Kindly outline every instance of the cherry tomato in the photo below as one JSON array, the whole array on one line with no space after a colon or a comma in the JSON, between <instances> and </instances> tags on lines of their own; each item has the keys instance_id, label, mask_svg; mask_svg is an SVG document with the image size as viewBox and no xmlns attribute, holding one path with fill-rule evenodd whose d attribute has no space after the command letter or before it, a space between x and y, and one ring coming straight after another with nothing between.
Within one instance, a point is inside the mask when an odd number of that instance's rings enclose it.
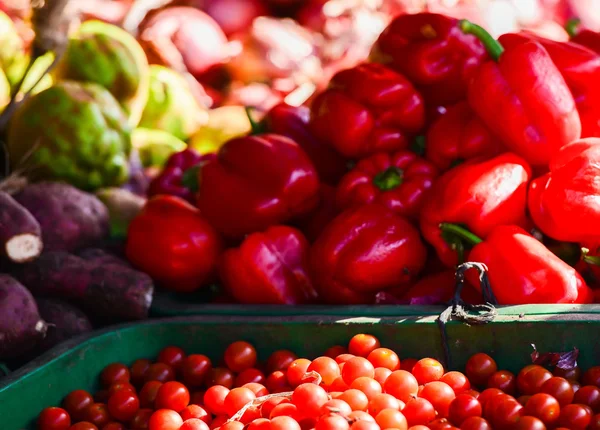
<instances>
[{"instance_id":1,"label":"cherry tomato","mask_svg":"<svg viewBox=\"0 0 600 430\"><path fill-rule=\"evenodd\" d=\"M346 347L340 345L336 345L327 349L324 354L326 356L335 359L337 356L348 353L348 351Z\"/></svg>"},{"instance_id":2,"label":"cherry tomato","mask_svg":"<svg viewBox=\"0 0 600 430\"><path fill-rule=\"evenodd\" d=\"M315 430L349 430L350 426L347 420L339 415L335 415L331 414L320 418L315 427Z\"/></svg>"},{"instance_id":3,"label":"cherry tomato","mask_svg":"<svg viewBox=\"0 0 600 430\"><path fill-rule=\"evenodd\" d=\"M188 387L195 388L202 386L207 377L208 374L212 368L211 360L207 356L199 354L191 354L185 358L181 364L181 372L183 381Z\"/></svg>"},{"instance_id":4,"label":"cherry tomato","mask_svg":"<svg viewBox=\"0 0 600 430\"><path fill-rule=\"evenodd\" d=\"M265 386L261 384L257 383L249 382L251 383L244 384L243 387L248 388L252 391L253 391L256 397L260 397L268 395L269 393Z\"/></svg>"},{"instance_id":5,"label":"cherry tomato","mask_svg":"<svg viewBox=\"0 0 600 430\"><path fill-rule=\"evenodd\" d=\"M191 404L184 408L180 413L181 416L184 422L189 419L200 419L209 425L211 421L211 416L204 408L200 406L195 404Z\"/></svg>"},{"instance_id":6,"label":"cherry tomato","mask_svg":"<svg viewBox=\"0 0 600 430\"><path fill-rule=\"evenodd\" d=\"M588 430L600 430L600 414L597 414L593 416L591 421L588 427Z\"/></svg>"},{"instance_id":7,"label":"cherry tomato","mask_svg":"<svg viewBox=\"0 0 600 430\"><path fill-rule=\"evenodd\" d=\"M109 412L112 417L119 421L128 422L134 417L136 412L139 410L140 404L138 397L132 392L125 390L115 392L109 399L107 406Z\"/></svg>"},{"instance_id":8,"label":"cherry tomato","mask_svg":"<svg viewBox=\"0 0 600 430\"><path fill-rule=\"evenodd\" d=\"M321 387L315 384L307 383L297 386L292 395L292 401L298 409L299 413L306 417L316 416L323 405L329 400L327 392Z\"/></svg>"},{"instance_id":9,"label":"cherry tomato","mask_svg":"<svg viewBox=\"0 0 600 430\"><path fill-rule=\"evenodd\" d=\"M459 426L470 417L481 417L482 413L482 406L478 400L467 394L460 394L450 403L448 417L451 422L456 425Z\"/></svg>"},{"instance_id":10,"label":"cherry tomato","mask_svg":"<svg viewBox=\"0 0 600 430\"><path fill-rule=\"evenodd\" d=\"M516 380L515 375L511 372L505 370L501 370L493 373L489 378L487 382L487 388L497 388L510 395L514 395L516 390Z\"/></svg>"},{"instance_id":11,"label":"cherry tomato","mask_svg":"<svg viewBox=\"0 0 600 430\"><path fill-rule=\"evenodd\" d=\"M523 413L524 407L511 396L505 395L508 397L495 408L491 417L491 421L494 427L503 428L512 428L520 418Z\"/></svg>"},{"instance_id":12,"label":"cherry tomato","mask_svg":"<svg viewBox=\"0 0 600 430\"><path fill-rule=\"evenodd\" d=\"M346 384L350 384L356 379L360 377L374 378L374 368L370 361L365 358L361 357L355 357L346 362L342 370L341 375L343 379Z\"/></svg>"},{"instance_id":13,"label":"cherry tomato","mask_svg":"<svg viewBox=\"0 0 600 430\"><path fill-rule=\"evenodd\" d=\"M587 428L590 423L592 419L592 414L583 405L571 404L564 407L560 412L559 425L573 430L582 430Z\"/></svg>"},{"instance_id":14,"label":"cherry tomato","mask_svg":"<svg viewBox=\"0 0 600 430\"><path fill-rule=\"evenodd\" d=\"M596 366L589 369L583 374L582 381L583 385L593 385L599 387L600 387L600 366Z\"/></svg>"},{"instance_id":15,"label":"cherry tomato","mask_svg":"<svg viewBox=\"0 0 600 430\"><path fill-rule=\"evenodd\" d=\"M108 390L108 396L109 398L114 394L119 391L127 391L131 393L136 394L136 390L134 386L132 384L124 382L119 382L112 384Z\"/></svg>"},{"instance_id":16,"label":"cherry tomato","mask_svg":"<svg viewBox=\"0 0 600 430\"><path fill-rule=\"evenodd\" d=\"M348 389L350 389L349 388L348 384L346 384L341 376L337 378L336 378L329 388L330 392L342 392Z\"/></svg>"},{"instance_id":17,"label":"cherry tomato","mask_svg":"<svg viewBox=\"0 0 600 430\"><path fill-rule=\"evenodd\" d=\"M225 400L230 391L228 388L219 385L215 385L207 389L204 395L204 407L210 412L215 415L222 415L227 414L227 410L225 406Z\"/></svg>"},{"instance_id":18,"label":"cherry tomato","mask_svg":"<svg viewBox=\"0 0 600 430\"><path fill-rule=\"evenodd\" d=\"M176 346L167 346L160 351L157 360L157 362L166 364L172 367L173 369L178 370L183 363L186 356L185 352L183 349Z\"/></svg>"},{"instance_id":19,"label":"cherry tomato","mask_svg":"<svg viewBox=\"0 0 600 430\"><path fill-rule=\"evenodd\" d=\"M392 372L392 370L382 367L376 367L374 373L374 378L382 387L389 376Z\"/></svg>"},{"instance_id":20,"label":"cherry tomato","mask_svg":"<svg viewBox=\"0 0 600 430\"><path fill-rule=\"evenodd\" d=\"M38 430L68 430L71 425L71 419L68 413L65 409L57 407L48 407L43 410L40 414L38 418Z\"/></svg>"},{"instance_id":21,"label":"cherry tomato","mask_svg":"<svg viewBox=\"0 0 600 430\"><path fill-rule=\"evenodd\" d=\"M84 420L89 422L99 427L102 427L110 421L109 417L109 413L106 404L100 403L93 403L86 408L83 414L84 416Z\"/></svg>"},{"instance_id":22,"label":"cherry tomato","mask_svg":"<svg viewBox=\"0 0 600 430\"><path fill-rule=\"evenodd\" d=\"M259 418L251 422L247 428L247 430L270 430L270 420L268 419L263 418Z\"/></svg>"},{"instance_id":23,"label":"cherry tomato","mask_svg":"<svg viewBox=\"0 0 600 430\"><path fill-rule=\"evenodd\" d=\"M545 425L550 426L556 423L561 413L560 404L555 398L548 394L544 393L539 393L532 396L527 402L525 406L525 414L531 416L536 417L543 421Z\"/></svg>"},{"instance_id":24,"label":"cherry tomato","mask_svg":"<svg viewBox=\"0 0 600 430\"><path fill-rule=\"evenodd\" d=\"M153 413L149 421L148 430L179 430L183 423L181 416L176 412L172 410L166 409L159 409Z\"/></svg>"},{"instance_id":25,"label":"cherry tomato","mask_svg":"<svg viewBox=\"0 0 600 430\"><path fill-rule=\"evenodd\" d=\"M488 355L483 353L478 353L469 358L466 364L465 373L469 380L474 384L478 386L485 386L490 376L498 370L496 362Z\"/></svg>"},{"instance_id":26,"label":"cherry tomato","mask_svg":"<svg viewBox=\"0 0 600 430\"><path fill-rule=\"evenodd\" d=\"M378 424L368 421L356 421L350 426L351 430L381 430L381 429Z\"/></svg>"},{"instance_id":27,"label":"cherry tomato","mask_svg":"<svg viewBox=\"0 0 600 430\"><path fill-rule=\"evenodd\" d=\"M384 409L375 417L376 423L383 429L389 429L393 428L398 429L407 429L408 426L407 421L403 413L396 409Z\"/></svg>"},{"instance_id":28,"label":"cherry tomato","mask_svg":"<svg viewBox=\"0 0 600 430\"><path fill-rule=\"evenodd\" d=\"M257 354L255 348L250 343L242 341L238 341L229 345L226 349L224 355L224 359L227 366L232 372L240 372L249 368L255 367L257 360Z\"/></svg>"},{"instance_id":29,"label":"cherry tomato","mask_svg":"<svg viewBox=\"0 0 600 430\"><path fill-rule=\"evenodd\" d=\"M463 373L455 371L451 371L444 374L439 380L449 385L453 389L456 394L459 394L470 389L471 387L470 381L468 379Z\"/></svg>"},{"instance_id":30,"label":"cherry tomato","mask_svg":"<svg viewBox=\"0 0 600 430\"><path fill-rule=\"evenodd\" d=\"M517 386L520 393L527 395L532 395L540 392L542 385L553 376L548 370L538 365L529 365L522 369L517 376Z\"/></svg>"},{"instance_id":31,"label":"cherry tomato","mask_svg":"<svg viewBox=\"0 0 600 430\"><path fill-rule=\"evenodd\" d=\"M433 405L437 412L439 417L444 418L448 417L449 410L449 406L456 396L454 392L450 386L440 381L433 381L426 384L419 395L419 397L425 398Z\"/></svg>"},{"instance_id":32,"label":"cherry tomato","mask_svg":"<svg viewBox=\"0 0 600 430\"><path fill-rule=\"evenodd\" d=\"M130 373L128 367L120 363L112 363L103 369L100 376L101 381L102 385L106 388L117 382L130 382Z\"/></svg>"},{"instance_id":33,"label":"cherry tomato","mask_svg":"<svg viewBox=\"0 0 600 430\"><path fill-rule=\"evenodd\" d=\"M146 359L139 359L134 362L130 368L131 383L138 387L138 388L142 386L146 378L146 374L152 364L150 360Z\"/></svg>"},{"instance_id":34,"label":"cherry tomato","mask_svg":"<svg viewBox=\"0 0 600 430\"><path fill-rule=\"evenodd\" d=\"M274 393L279 393L284 392L291 391L291 387L288 385L288 381L287 376L283 371L275 371L268 376L266 380L265 384L269 392Z\"/></svg>"},{"instance_id":35,"label":"cherry tomato","mask_svg":"<svg viewBox=\"0 0 600 430\"><path fill-rule=\"evenodd\" d=\"M262 371L258 369L254 368L250 368L243 371L238 374L235 379L234 384L236 386L242 386L249 383L255 383L264 384L266 379Z\"/></svg>"},{"instance_id":36,"label":"cherry tomato","mask_svg":"<svg viewBox=\"0 0 600 430\"><path fill-rule=\"evenodd\" d=\"M420 385L423 385L429 382L436 381L440 379L444 374L444 369L442 365L439 361L429 358L425 358L418 361L413 367L411 372L415 377Z\"/></svg>"},{"instance_id":37,"label":"cherry tomato","mask_svg":"<svg viewBox=\"0 0 600 430\"><path fill-rule=\"evenodd\" d=\"M497 396L505 394L500 390L495 388L490 388L481 392L478 398L477 398L481 404L483 408L485 408L488 401Z\"/></svg>"},{"instance_id":38,"label":"cherry tomato","mask_svg":"<svg viewBox=\"0 0 600 430\"><path fill-rule=\"evenodd\" d=\"M166 382L170 381L175 380L175 372L173 368L169 365L164 363L155 363L151 365L146 373L145 382L152 381Z\"/></svg>"},{"instance_id":39,"label":"cherry tomato","mask_svg":"<svg viewBox=\"0 0 600 430\"><path fill-rule=\"evenodd\" d=\"M95 402L91 394L84 390L75 390L68 394L64 399L62 404L64 408L69 414L73 421L78 421L82 420L85 409L89 406Z\"/></svg>"},{"instance_id":40,"label":"cherry tomato","mask_svg":"<svg viewBox=\"0 0 600 430\"><path fill-rule=\"evenodd\" d=\"M220 429L218 430L223 430L228 424L228 417L224 415L219 415L214 418L210 426L211 430ZM243 429L243 424L242 424L238 422L232 422L232 424L241 424ZM219 428L223 425L223 429Z\"/></svg>"},{"instance_id":41,"label":"cherry tomato","mask_svg":"<svg viewBox=\"0 0 600 430\"><path fill-rule=\"evenodd\" d=\"M234 422L229 422L220 427L219 426L219 430L243 430L244 426L245 425L240 422L238 422L232 421Z\"/></svg>"},{"instance_id":42,"label":"cherry tomato","mask_svg":"<svg viewBox=\"0 0 600 430\"><path fill-rule=\"evenodd\" d=\"M83 421L75 424L70 427L69 430L98 430L98 427L90 422Z\"/></svg>"},{"instance_id":43,"label":"cherry tomato","mask_svg":"<svg viewBox=\"0 0 600 430\"><path fill-rule=\"evenodd\" d=\"M356 355L348 353L344 353L346 354L341 354L334 358L339 365L346 362L355 357L356 357Z\"/></svg>"},{"instance_id":44,"label":"cherry tomato","mask_svg":"<svg viewBox=\"0 0 600 430\"><path fill-rule=\"evenodd\" d=\"M391 373L384 384L384 392L392 395L403 402L406 403L415 396L417 396L419 385L415 377L410 373L404 370L398 370Z\"/></svg>"},{"instance_id":45,"label":"cherry tomato","mask_svg":"<svg viewBox=\"0 0 600 430\"><path fill-rule=\"evenodd\" d=\"M234 383L234 376L233 372L229 369L220 367L217 367L210 370L207 375L205 383L206 386L209 387L216 385L221 385L228 388L232 388Z\"/></svg>"},{"instance_id":46,"label":"cherry tomato","mask_svg":"<svg viewBox=\"0 0 600 430\"><path fill-rule=\"evenodd\" d=\"M199 419L198 419L193 418L188 420L183 423L179 430L210 430L209 426L203 421Z\"/></svg>"},{"instance_id":47,"label":"cherry tomato","mask_svg":"<svg viewBox=\"0 0 600 430\"><path fill-rule=\"evenodd\" d=\"M171 381L163 384L159 387L154 404L156 409L171 409L177 412L182 411L189 404L190 394L186 386L179 382Z\"/></svg>"},{"instance_id":48,"label":"cherry tomato","mask_svg":"<svg viewBox=\"0 0 600 430\"><path fill-rule=\"evenodd\" d=\"M306 359L301 358L293 361L289 366L286 373L288 382L290 386L295 387L301 384L305 377L307 370L311 363L311 361Z\"/></svg>"},{"instance_id":49,"label":"cherry tomato","mask_svg":"<svg viewBox=\"0 0 600 430\"><path fill-rule=\"evenodd\" d=\"M115 422L110 422L103 427L102 430L127 430L125 426L123 424Z\"/></svg>"},{"instance_id":50,"label":"cherry tomato","mask_svg":"<svg viewBox=\"0 0 600 430\"><path fill-rule=\"evenodd\" d=\"M517 430L546 430L546 427L542 421L537 418L529 416L523 416L518 420L514 429Z\"/></svg>"},{"instance_id":51,"label":"cherry tomato","mask_svg":"<svg viewBox=\"0 0 600 430\"><path fill-rule=\"evenodd\" d=\"M334 413L342 416L347 417L352 411L352 409L348 403L340 399L331 399L326 402L321 408L318 415L322 416Z\"/></svg>"},{"instance_id":52,"label":"cherry tomato","mask_svg":"<svg viewBox=\"0 0 600 430\"><path fill-rule=\"evenodd\" d=\"M289 400L285 398L281 397L274 397L265 401L261 406L260 410L261 412L261 416L264 418L270 418L270 415L273 409L278 405L282 403L289 403Z\"/></svg>"},{"instance_id":53,"label":"cherry tomato","mask_svg":"<svg viewBox=\"0 0 600 430\"><path fill-rule=\"evenodd\" d=\"M140 391L139 396L140 406L143 408L153 408L156 397L159 389L164 383L157 381L150 381L146 382Z\"/></svg>"},{"instance_id":54,"label":"cherry tomato","mask_svg":"<svg viewBox=\"0 0 600 430\"><path fill-rule=\"evenodd\" d=\"M600 411L600 389L595 386L589 385L580 388L574 395L572 402L577 404L581 404L586 405L592 408L593 412L596 413Z\"/></svg>"},{"instance_id":55,"label":"cherry tomato","mask_svg":"<svg viewBox=\"0 0 600 430\"><path fill-rule=\"evenodd\" d=\"M362 391L355 389L348 389L341 394L338 399L346 402L350 406L353 411L364 411L368 410L369 400L367 397Z\"/></svg>"},{"instance_id":56,"label":"cherry tomato","mask_svg":"<svg viewBox=\"0 0 600 430\"><path fill-rule=\"evenodd\" d=\"M146 409L139 409L134 416L130 423L131 430L147 430L149 426L150 419L153 414L153 409L144 408Z\"/></svg>"},{"instance_id":57,"label":"cherry tomato","mask_svg":"<svg viewBox=\"0 0 600 430\"><path fill-rule=\"evenodd\" d=\"M425 425L434 419L436 415L435 409L431 403L427 400L422 398L414 398L407 402L402 412L406 419L409 426L420 425Z\"/></svg>"},{"instance_id":58,"label":"cherry tomato","mask_svg":"<svg viewBox=\"0 0 600 430\"><path fill-rule=\"evenodd\" d=\"M367 377L358 377L351 383L350 388L359 390L363 392L368 397L369 401L375 396L382 393L382 386L375 379Z\"/></svg>"},{"instance_id":59,"label":"cherry tomato","mask_svg":"<svg viewBox=\"0 0 600 430\"><path fill-rule=\"evenodd\" d=\"M291 417L281 416L283 417L276 417L271 420L270 430L301 430L299 423Z\"/></svg>"},{"instance_id":60,"label":"cherry tomato","mask_svg":"<svg viewBox=\"0 0 600 430\"><path fill-rule=\"evenodd\" d=\"M321 376L322 380L322 385L326 387L330 386L336 378L337 379L340 375L340 370L338 364L334 359L327 357L323 356L315 359L311 363L307 369L307 373L313 371L317 373Z\"/></svg>"},{"instance_id":61,"label":"cherry tomato","mask_svg":"<svg viewBox=\"0 0 600 430\"><path fill-rule=\"evenodd\" d=\"M574 391L570 383L565 379L561 377L551 377L550 379L546 380L540 388L540 392L549 394L555 398L559 403L561 407L563 407L573 402L574 395Z\"/></svg>"},{"instance_id":62,"label":"cherry tomato","mask_svg":"<svg viewBox=\"0 0 600 430\"><path fill-rule=\"evenodd\" d=\"M374 350L380 347L380 343L378 339L372 335L366 334L359 334L352 337L349 343L348 349L351 354L362 357L367 357Z\"/></svg>"},{"instance_id":63,"label":"cherry tomato","mask_svg":"<svg viewBox=\"0 0 600 430\"><path fill-rule=\"evenodd\" d=\"M377 416L378 413L385 409L393 409L400 410L401 406L401 402L393 396L385 393L381 393L376 395L370 399L369 403L368 408L369 413L373 416Z\"/></svg>"},{"instance_id":64,"label":"cherry tomato","mask_svg":"<svg viewBox=\"0 0 600 430\"><path fill-rule=\"evenodd\" d=\"M488 421L480 417L470 417L461 424L460 430L492 430L492 428Z\"/></svg>"},{"instance_id":65,"label":"cherry tomato","mask_svg":"<svg viewBox=\"0 0 600 430\"><path fill-rule=\"evenodd\" d=\"M579 381L581 377L581 369L577 366L570 368L566 369L558 367L555 367L553 371L554 376L562 377L570 381Z\"/></svg>"},{"instance_id":66,"label":"cherry tomato","mask_svg":"<svg viewBox=\"0 0 600 430\"><path fill-rule=\"evenodd\" d=\"M371 416L371 415L364 411L354 411L348 416L348 420L353 421L363 420L375 423L375 418Z\"/></svg>"},{"instance_id":67,"label":"cherry tomato","mask_svg":"<svg viewBox=\"0 0 600 430\"><path fill-rule=\"evenodd\" d=\"M394 371L400 369L400 360L398 356L395 352L390 349L386 348L377 348L370 352L367 358L373 365L376 368L385 368Z\"/></svg>"},{"instance_id":68,"label":"cherry tomato","mask_svg":"<svg viewBox=\"0 0 600 430\"><path fill-rule=\"evenodd\" d=\"M229 416L233 416L243 407L248 403L256 398L254 392L248 388L243 387L239 387L231 390L227 395L224 401L224 406L226 411Z\"/></svg>"},{"instance_id":69,"label":"cherry tomato","mask_svg":"<svg viewBox=\"0 0 600 430\"><path fill-rule=\"evenodd\" d=\"M268 358L266 367L268 374L276 371L285 371L289 366L292 362L298 358L295 353L288 350L277 350Z\"/></svg>"},{"instance_id":70,"label":"cherry tomato","mask_svg":"<svg viewBox=\"0 0 600 430\"><path fill-rule=\"evenodd\" d=\"M282 416L288 416L298 420L301 418L298 409L295 404L289 403L281 403L274 407L269 416L270 419L274 419L275 417Z\"/></svg>"}]
</instances>

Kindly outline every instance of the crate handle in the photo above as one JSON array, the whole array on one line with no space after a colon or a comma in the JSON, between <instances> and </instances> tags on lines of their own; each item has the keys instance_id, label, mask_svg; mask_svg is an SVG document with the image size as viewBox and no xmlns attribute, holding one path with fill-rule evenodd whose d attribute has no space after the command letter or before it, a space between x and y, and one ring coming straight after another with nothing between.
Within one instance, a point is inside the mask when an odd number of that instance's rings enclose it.
<instances>
[{"instance_id":1,"label":"crate handle","mask_svg":"<svg viewBox=\"0 0 600 430\"><path fill-rule=\"evenodd\" d=\"M451 356L446 325L451 319L456 319L470 325L482 325L493 321L497 315L497 310L495 306L498 304L491 287L487 273L487 267L485 264L476 262L466 262L458 266L456 272L456 288L454 296L448 306L438 317L436 321L440 331L445 361L446 368L450 370L451 364ZM479 282L483 297L484 304L478 305L467 304L462 298L462 293L465 282L465 273L472 269L476 269L479 274Z\"/></svg>"}]
</instances>

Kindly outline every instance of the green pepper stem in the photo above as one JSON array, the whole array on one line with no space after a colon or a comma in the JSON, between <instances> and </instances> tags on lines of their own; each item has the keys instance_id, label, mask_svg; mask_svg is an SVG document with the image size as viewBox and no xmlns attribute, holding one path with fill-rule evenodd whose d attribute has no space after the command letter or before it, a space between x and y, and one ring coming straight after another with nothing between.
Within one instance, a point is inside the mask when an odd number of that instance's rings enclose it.
<instances>
[{"instance_id":1,"label":"green pepper stem","mask_svg":"<svg viewBox=\"0 0 600 430\"><path fill-rule=\"evenodd\" d=\"M249 106L245 106L245 111L251 127L251 134L253 135L260 134L263 132L263 128L261 124L254 119L252 112L255 109Z\"/></svg>"},{"instance_id":2,"label":"green pepper stem","mask_svg":"<svg viewBox=\"0 0 600 430\"><path fill-rule=\"evenodd\" d=\"M600 257L598 256L593 256L589 255L590 250L587 248L581 248L581 253L582 259L585 263L597 266L600 266Z\"/></svg>"},{"instance_id":3,"label":"green pepper stem","mask_svg":"<svg viewBox=\"0 0 600 430\"><path fill-rule=\"evenodd\" d=\"M469 34L473 35L479 39L482 43L490 56L494 61L498 61L499 58L504 51L503 46L486 30L482 27L467 20L459 20L459 27L465 34Z\"/></svg>"},{"instance_id":4,"label":"green pepper stem","mask_svg":"<svg viewBox=\"0 0 600 430\"><path fill-rule=\"evenodd\" d=\"M456 224L446 223L441 223L439 226L442 232L453 235L465 241L471 245L476 245L482 242L483 240L465 228L461 226Z\"/></svg>"},{"instance_id":5,"label":"green pepper stem","mask_svg":"<svg viewBox=\"0 0 600 430\"><path fill-rule=\"evenodd\" d=\"M187 188L193 192L197 192L199 189L198 177L198 173L203 163L200 163L184 171L181 181L182 185Z\"/></svg>"},{"instance_id":6,"label":"green pepper stem","mask_svg":"<svg viewBox=\"0 0 600 430\"><path fill-rule=\"evenodd\" d=\"M573 18L569 20L568 20L565 26L565 29L571 38L578 34L580 29L581 21L579 18Z\"/></svg>"},{"instance_id":7,"label":"green pepper stem","mask_svg":"<svg viewBox=\"0 0 600 430\"><path fill-rule=\"evenodd\" d=\"M411 146L411 150L415 153L420 156L424 156L425 155L426 145L426 137L422 135L418 135L420 136L415 137Z\"/></svg>"},{"instance_id":8,"label":"green pepper stem","mask_svg":"<svg viewBox=\"0 0 600 430\"><path fill-rule=\"evenodd\" d=\"M388 191L396 188L402 184L403 180L403 172L399 167L392 166L385 170L386 171L381 172L374 177L373 182L380 190L384 191Z\"/></svg>"}]
</instances>

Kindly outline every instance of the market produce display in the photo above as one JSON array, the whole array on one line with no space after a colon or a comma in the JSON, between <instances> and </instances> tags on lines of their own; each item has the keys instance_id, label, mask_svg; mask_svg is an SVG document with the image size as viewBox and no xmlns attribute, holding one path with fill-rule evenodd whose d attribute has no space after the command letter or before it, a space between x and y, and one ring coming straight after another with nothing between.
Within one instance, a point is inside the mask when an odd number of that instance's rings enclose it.
<instances>
[{"instance_id":1,"label":"market produce display","mask_svg":"<svg viewBox=\"0 0 600 430\"><path fill-rule=\"evenodd\" d=\"M600 165L600 22L591 1L539 0L525 3L519 0L439 1L379 0L175 0L158 2L146 10L148 3L128 0L71 2L0 2L0 167L0 312L0 365L15 367L62 341L95 328L148 317L156 289L186 303L309 305L444 304L454 297L456 266L466 262L483 263L497 305L540 304L588 304L600 301L600 231L597 227ZM469 305L483 302L481 282L476 273L467 274L462 297Z\"/></svg>"},{"instance_id":2,"label":"market produce display","mask_svg":"<svg viewBox=\"0 0 600 430\"><path fill-rule=\"evenodd\" d=\"M596 429L600 427L600 366L582 370L577 364L578 350L561 353L541 353L534 349L531 363L516 373L501 369L489 354L478 353L470 357L462 371L448 370L435 358L409 358L381 345L376 336L359 334L351 338L348 344L332 346L320 356L310 359L298 356L291 350L274 350L265 362L259 362L253 345L242 340L230 344L223 353L220 362L213 361L201 351L186 351L176 346L163 347L156 358L141 358L130 364L113 363L105 367L98 377L100 390L94 393L79 389L68 394L59 405L47 407L38 414L37 425L39 430L207 430L211 429L228 430L426 430L451 429L474 430L499 429L529 430L560 429Z\"/></svg>"}]
</instances>

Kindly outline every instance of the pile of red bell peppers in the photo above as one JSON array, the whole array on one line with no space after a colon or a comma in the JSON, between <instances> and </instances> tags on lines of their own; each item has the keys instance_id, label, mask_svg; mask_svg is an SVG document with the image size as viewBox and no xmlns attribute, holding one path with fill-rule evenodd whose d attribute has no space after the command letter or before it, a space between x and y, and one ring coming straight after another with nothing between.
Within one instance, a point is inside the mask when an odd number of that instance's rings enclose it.
<instances>
[{"instance_id":1,"label":"pile of red bell peppers","mask_svg":"<svg viewBox=\"0 0 600 430\"><path fill-rule=\"evenodd\" d=\"M271 304L301 304L442 303L454 295L454 267L464 261L485 263L494 293L500 304L553 303L592 303L599 288L600 208L600 35L571 24L572 42L551 41L530 33L506 34L496 40L478 25L430 12L397 17L375 42L369 62L335 74L327 88L302 108L280 104L254 125L252 135L231 140L210 156L199 156L190 150L174 155L150 189L153 197L129 227L127 246L128 259L167 289L188 293L217 282L229 298L240 303ZM472 303L480 300L476 275L465 294Z\"/></svg>"}]
</instances>

